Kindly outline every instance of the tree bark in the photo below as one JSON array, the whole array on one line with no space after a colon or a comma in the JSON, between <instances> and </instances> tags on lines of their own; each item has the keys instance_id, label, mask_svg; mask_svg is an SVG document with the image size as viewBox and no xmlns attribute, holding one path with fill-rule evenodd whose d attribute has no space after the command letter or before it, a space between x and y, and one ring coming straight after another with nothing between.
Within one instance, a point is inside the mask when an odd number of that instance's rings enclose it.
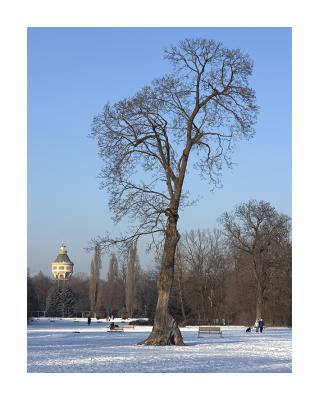
<instances>
[{"instance_id":1,"label":"tree bark","mask_svg":"<svg viewBox=\"0 0 319 400\"><path fill-rule=\"evenodd\" d=\"M169 312L168 308L174 273L175 253L180 236L177 229L177 220L176 216L172 215L168 217L168 222L161 265L160 276L158 282L158 298L153 327L151 334L147 339L139 343L141 345L184 345L183 339L179 328L175 320Z\"/></svg>"}]
</instances>

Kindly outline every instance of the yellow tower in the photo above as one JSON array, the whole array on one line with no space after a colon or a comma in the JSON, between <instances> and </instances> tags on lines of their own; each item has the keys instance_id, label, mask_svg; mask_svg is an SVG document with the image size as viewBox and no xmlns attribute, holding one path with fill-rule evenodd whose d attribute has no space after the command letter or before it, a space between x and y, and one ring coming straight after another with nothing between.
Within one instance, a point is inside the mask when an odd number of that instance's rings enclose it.
<instances>
[{"instance_id":1,"label":"yellow tower","mask_svg":"<svg viewBox=\"0 0 319 400\"><path fill-rule=\"evenodd\" d=\"M52 273L55 279L58 280L68 280L73 272L73 262L71 262L67 254L66 247L62 241L60 248L60 251L57 257L53 263L52 261Z\"/></svg>"}]
</instances>

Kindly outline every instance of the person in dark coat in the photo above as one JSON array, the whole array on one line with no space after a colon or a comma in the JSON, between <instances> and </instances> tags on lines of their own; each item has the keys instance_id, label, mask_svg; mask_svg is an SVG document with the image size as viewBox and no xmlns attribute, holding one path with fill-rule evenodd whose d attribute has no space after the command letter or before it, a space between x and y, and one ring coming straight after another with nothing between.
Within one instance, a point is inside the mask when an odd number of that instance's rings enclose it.
<instances>
[{"instance_id":1,"label":"person in dark coat","mask_svg":"<svg viewBox=\"0 0 319 400\"><path fill-rule=\"evenodd\" d=\"M87 322L89 326L91 322L91 317L89 315L88 317L88 321Z\"/></svg>"},{"instance_id":2,"label":"person in dark coat","mask_svg":"<svg viewBox=\"0 0 319 400\"><path fill-rule=\"evenodd\" d=\"M263 331L264 326L264 322L263 319L260 319L259 321L259 325L260 333L264 332Z\"/></svg>"}]
</instances>

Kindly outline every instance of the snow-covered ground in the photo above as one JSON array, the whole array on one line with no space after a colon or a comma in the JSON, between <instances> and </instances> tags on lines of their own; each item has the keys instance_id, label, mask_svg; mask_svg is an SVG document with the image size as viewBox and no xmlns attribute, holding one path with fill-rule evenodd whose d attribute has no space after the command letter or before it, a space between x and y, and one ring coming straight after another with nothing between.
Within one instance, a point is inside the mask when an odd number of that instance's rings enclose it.
<instances>
[{"instance_id":1,"label":"snow-covered ground","mask_svg":"<svg viewBox=\"0 0 319 400\"><path fill-rule=\"evenodd\" d=\"M182 347L170 346L163 347L153 346L140 346L136 344L146 338L151 330L151 326L140 326L120 332L107 332L105 320L99 321L93 320L89 327L85 319L53 319L41 318L28 325L28 372L71 373L98 373L149 372L153 373L166 372L198 372L202 373L211 372L292 372L292 360L291 329L285 328L266 328L262 334L254 332L246 333L244 327L222 327L223 334L222 338L215 334L206 336L202 338L197 337L198 327L190 327L180 328L186 345Z\"/></svg>"}]
</instances>

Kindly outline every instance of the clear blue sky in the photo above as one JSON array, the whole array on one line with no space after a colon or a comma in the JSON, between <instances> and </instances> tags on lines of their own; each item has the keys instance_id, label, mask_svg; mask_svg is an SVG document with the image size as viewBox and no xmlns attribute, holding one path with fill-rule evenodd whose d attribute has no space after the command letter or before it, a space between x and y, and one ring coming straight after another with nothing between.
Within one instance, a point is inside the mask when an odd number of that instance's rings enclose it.
<instances>
[{"instance_id":1,"label":"clear blue sky","mask_svg":"<svg viewBox=\"0 0 319 400\"><path fill-rule=\"evenodd\" d=\"M192 228L212 228L218 225L216 220L222 212L232 209L236 204L252 199L267 200L281 212L291 215L291 30L287 28L29 28L28 33L28 266L32 274L42 271L49 275L51 270L50 264L56 257L61 240L65 241L75 272L89 272L91 255L84 250L92 237L103 234L106 230L119 232L120 228L113 226L107 206L107 193L100 190L97 176L102 165L98 157L96 143L88 137L93 116L99 112L107 101L113 102L132 95L142 87L170 70L170 66L163 58L163 49L187 37L200 37L222 41L227 48L239 48L248 53L254 61L254 73L250 84L255 88L260 112L255 136L252 140L238 143L232 159L237 163L232 171L224 170L222 179L223 187L211 193L206 184L202 184L196 175L189 180L190 189L202 198L198 205L185 211L180 217L180 230L184 231ZM140 247L139 251L142 267L147 268L151 263L151 259ZM108 258L104 257L102 276L105 277Z\"/></svg>"}]
</instances>

